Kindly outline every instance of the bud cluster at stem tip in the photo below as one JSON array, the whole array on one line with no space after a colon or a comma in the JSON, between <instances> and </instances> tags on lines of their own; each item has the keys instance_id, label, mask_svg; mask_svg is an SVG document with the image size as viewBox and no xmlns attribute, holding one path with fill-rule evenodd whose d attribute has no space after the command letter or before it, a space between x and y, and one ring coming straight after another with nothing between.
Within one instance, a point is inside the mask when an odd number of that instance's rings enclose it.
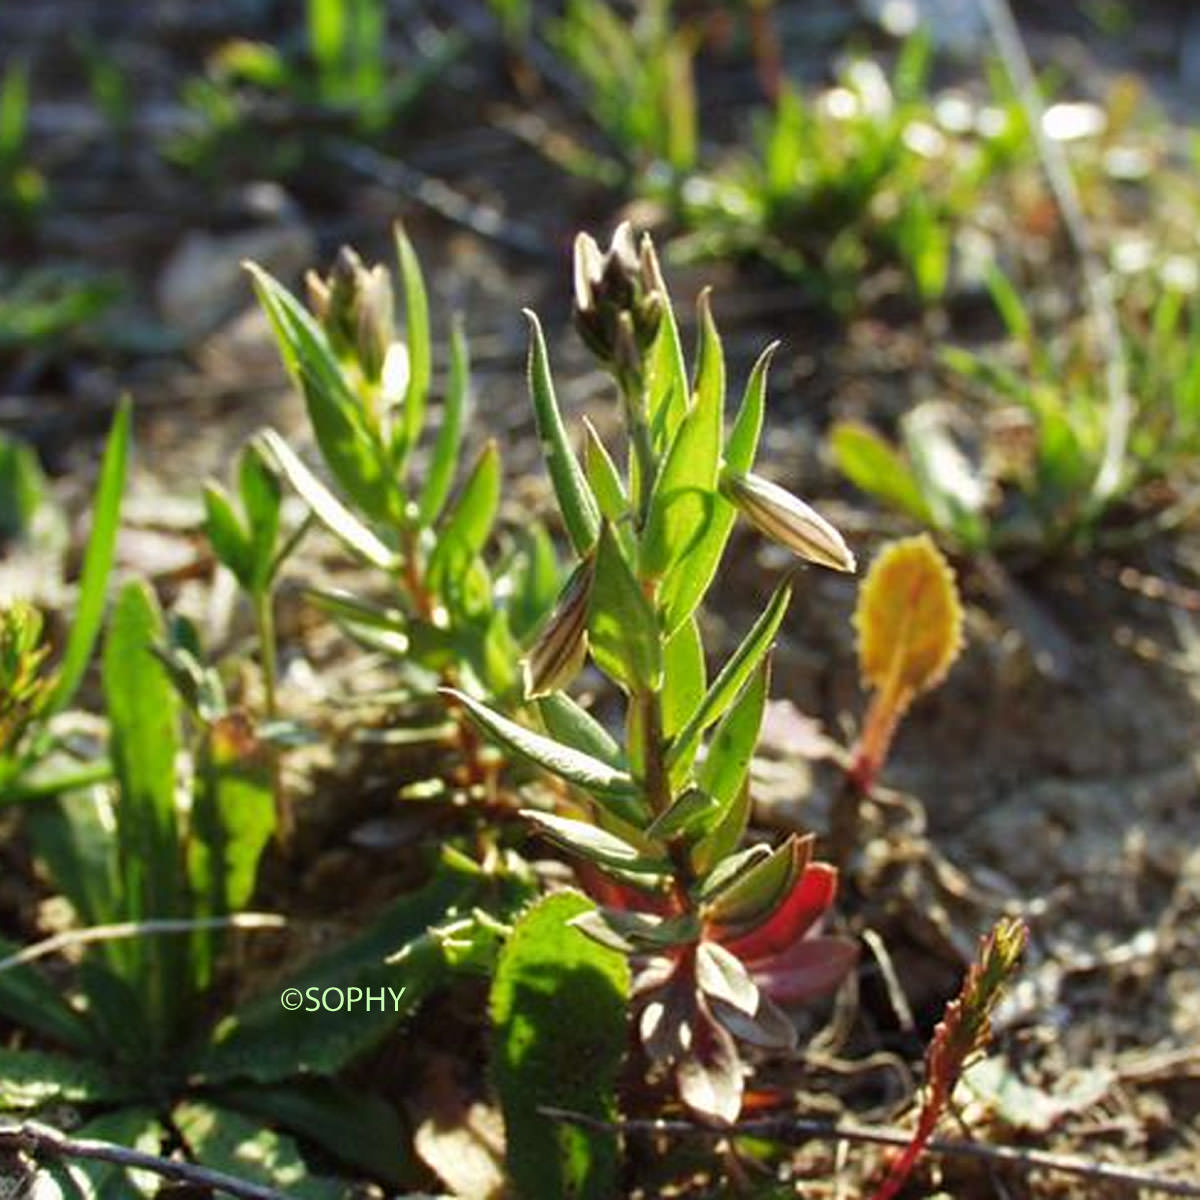
<instances>
[{"instance_id":1,"label":"bud cluster at stem tip","mask_svg":"<svg viewBox=\"0 0 1200 1200\"><path fill-rule=\"evenodd\" d=\"M580 232L574 244L574 316L576 327L587 347L612 371L625 390L640 383L643 357L653 343L663 315L664 300L659 289L651 244L647 237L637 249L630 224L624 221L615 232L607 252L602 252L593 237Z\"/></svg>"},{"instance_id":2,"label":"bud cluster at stem tip","mask_svg":"<svg viewBox=\"0 0 1200 1200\"><path fill-rule=\"evenodd\" d=\"M335 352L356 359L365 377L376 383L382 375L387 354L395 339L394 299L390 274L382 264L367 268L357 253L349 247L342 247L328 276L324 280L314 271L309 271L305 278L310 308L325 330Z\"/></svg>"}]
</instances>

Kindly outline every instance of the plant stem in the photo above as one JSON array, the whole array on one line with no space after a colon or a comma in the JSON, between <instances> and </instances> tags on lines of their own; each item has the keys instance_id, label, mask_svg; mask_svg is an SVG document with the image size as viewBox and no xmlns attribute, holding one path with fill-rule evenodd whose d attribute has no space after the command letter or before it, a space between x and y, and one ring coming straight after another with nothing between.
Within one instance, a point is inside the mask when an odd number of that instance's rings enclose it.
<instances>
[{"instance_id":1,"label":"plant stem","mask_svg":"<svg viewBox=\"0 0 1200 1200\"><path fill-rule=\"evenodd\" d=\"M254 610L260 648L264 697L264 716L272 723L278 716L277 686L278 670L273 593L268 586L254 595ZM280 753L278 746L268 745L267 750L272 792L275 805L278 839L281 846L289 846L294 831L294 812L283 786Z\"/></svg>"}]
</instances>

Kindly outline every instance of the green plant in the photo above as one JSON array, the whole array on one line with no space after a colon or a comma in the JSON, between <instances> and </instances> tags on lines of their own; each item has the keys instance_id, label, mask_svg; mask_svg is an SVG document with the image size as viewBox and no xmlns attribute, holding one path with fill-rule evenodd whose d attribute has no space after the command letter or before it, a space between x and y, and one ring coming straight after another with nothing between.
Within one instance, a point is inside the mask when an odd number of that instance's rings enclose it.
<instances>
[{"instance_id":1,"label":"green plant","mask_svg":"<svg viewBox=\"0 0 1200 1200\"><path fill-rule=\"evenodd\" d=\"M691 34L672 25L671 0L655 0L640 7L635 17L627 22L609 5L592 0L569 0L562 16L549 31L553 45L588 87L590 108L599 127L608 135L639 187L671 191L697 163L698 137Z\"/></svg>"},{"instance_id":2,"label":"green plant","mask_svg":"<svg viewBox=\"0 0 1200 1200\"><path fill-rule=\"evenodd\" d=\"M314 516L360 560L379 570L389 586L385 602L329 590L314 596L354 638L396 660L408 703L428 712L439 685L452 685L510 708L520 705L519 649L551 603L559 582L557 562L547 535L536 526L524 533L492 568L485 560L499 509L501 468L498 444L489 439L456 491L453 481L465 440L469 387L468 349L461 325L452 327L446 395L426 461L418 467L432 378L432 344L425 286L415 254L402 229L396 232L404 306L404 338L396 330L391 279L383 265L367 269L353 252L344 249L328 279L308 276L310 311L276 281L252 267L255 286L273 324L287 368L303 392L318 450L340 496L324 484L277 433L264 432L255 444L304 499ZM452 711L451 741L457 738L467 768L466 786L495 791L498 764L479 754L473 730ZM439 712L433 738L445 737L445 715Z\"/></svg>"},{"instance_id":3,"label":"green plant","mask_svg":"<svg viewBox=\"0 0 1200 1200\"><path fill-rule=\"evenodd\" d=\"M354 1016L281 1003L279 990L232 1008L213 1007L224 947L232 929L281 924L277 918L241 912L254 892L258 863L274 829L270 760L244 711L232 707L186 622L165 624L152 591L134 582L121 591L110 621L102 664L116 786L76 791L30 810L27 818L38 857L84 927L72 1001L36 970L37 947L23 951L0 941L0 1014L62 1050L0 1050L0 1110L25 1111L62 1101L104 1114L95 1125L156 1145L174 1134L200 1160L309 1195L339 1195L333 1184L310 1176L291 1137L264 1131L261 1121L277 1122L360 1170L394 1185L401 1175L399 1119L382 1100L338 1085L339 1068L372 1047L425 997L459 958L478 952L474 922L458 920L452 945L443 941L437 927L497 880L448 850L425 888L390 905L370 929L282 982L307 999L329 987L390 996ZM527 894L518 880L504 884L519 902ZM383 961L395 951L406 955L403 970ZM495 911L506 911L502 892L489 901ZM250 1146L228 1159L230 1142ZM46 948L75 940L69 932Z\"/></svg>"},{"instance_id":4,"label":"green plant","mask_svg":"<svg viewBox=\"0 0 1200 1200\"><path fill-rule=\"evenodd\" d=\"M773 111L758 122L756 153L732 157L727 164L697 175L680 192L680 220L690 232L676 247L682 256L755 256L807 285L816 297L843 311L856 303L865 277L888 265L902 268L916 297L925 305L939 301L947 288L955 229L977 209L983 183L1020 153L1020 108L1011 102L1003 107L1004 120L970 138L941 129L927 90L931 42L918 34L904 45L890 81L874 61L860 58L843 67L836 85L811 101L786 82L780 87Z\"/></svg>"},{"instance_id":5,"label":"green plant","mask_svg":"<svg viewBox=\"0 0 1200 1200\"><path fill-rule=\"evenodd\" d=\"M98 323L122 294L122 285L114 277L72 267L46 266L17 271L0 271L0 360L29 353L60 355L95 342Z\"/></svg>"},{"instance_id":6,"label":"green plant","mask_svg":"<svg viewBox=\"0 0 1200 1200\"><path fill-rule=\"evenodd\" d=\"M131 409L127 400L118 409L106 445L93 504L93 524L82 571L74 614L62 656L53 671L46 670L49 651L42 638L42 618L24 602L0 607L0 641L3 645L3 672L11 690L6 705L14 706L0 742L0 805L55 794L73 784L107 775L107 764L78 764L66 751L51 719L70 705L84 677L104 616L108 579L113 562L131 438ZM10 443L0 443L0 513L30 518L30 505L40 503L36 460Z\"/></svg>"},{"instance_id":7,"label":"green plant","mask_svg":"<svg viewBox=\"0 0 1200 1200\"><path fill-rule=\"evenodd\" d=\"M672 1065L683 1101L710 1118L732 1122L742 1105L743 1069L734 1037L780 1049L794 1044L795 1030L776 1002L798 1002L833 986L854 962L854 946L837 938L812 936L817 921L832 902L837 872L812 860L812 838L791 837L775 849L759 844L738 850L749 816L748 772L768 690L770 644L787 608L791 584L781 584L764 613L710 684L695 612L713 580L738 511L798 554L840 570L853 570L854 558L835 529L806 504L751 473L763 415L770 349L758 360L729 438L722 433L726 373L720 340L704 295L694 377L686 376L674 314L649 239L638 249L624 226L605 255L584 235L575 244L575 312L580 334L617 382L629 438L625 480L590 426L583 464L575 457L559 413L540 327L531 313L530 390L549 472L578 565L529 657L528 692L537 698L545 732L519 724L464 693L454 694L484 731L508 752L543 767L571 789L564 812L525 811L536 828L582 861L581 876L606 903L571 919L578 929L646 966L635 993L643 1044L659 1066ZM623 746L562 691L585 649L626 700L626 737Z\"/></svg>"},{"instance_id":8,"label":"green plant","mask_svg":"<svg viewBox=\"0 0 1200 1200\"><path fill-rule=\"evenodd\" d=\"M382 0L306 0L303 52L263 42L238 39L225 43L214 53L203 76L187 81L183 101L199 120L199 128L175 139L168 153L179 164L215 174L241 162L261 164L264 153L283 171L294 172L320 154L321 140L312 138L314 124L327 133L378 139L405 116L445 68L465 51L466 39L454 30L436 36L427 29L409 49L402 66L396 63L389 37L387 4Z\"/></svg>"},{"instance_id":9,"label":"green plant","mask_svg":"<svg viewBox=\"0 0 1200 1200\"><path fill-rule=\"evenodd\" d=\"M831 447L839 467L858 487L939 534L966 553L993 551L1009 556L1046 557L1070 548L1085 549L1108 537L1129 537L1129 514L1146 516L1131 527L1145 532L1182 519L1193 508L1187 485L1200 444L1200 351L1193 314L1180 291L1167 290L1140 316L1132 309L1125 317L1133 417L1132 434L1112 483L1101 483L1108 449L1111 398L1096 360L1097 348L1082 324L1056 339L1041 334L1014 284L994 271L989 286L1010 338L1005 353L979 354L948 346L941 355L954 380L966 386L983 408L974 421L937 402L920 404L900 421L903 454L871 428L856 422L840 422L831 433ZM1125 530L1113 523L1125 510Z\"/></svg>"}]
</instances>

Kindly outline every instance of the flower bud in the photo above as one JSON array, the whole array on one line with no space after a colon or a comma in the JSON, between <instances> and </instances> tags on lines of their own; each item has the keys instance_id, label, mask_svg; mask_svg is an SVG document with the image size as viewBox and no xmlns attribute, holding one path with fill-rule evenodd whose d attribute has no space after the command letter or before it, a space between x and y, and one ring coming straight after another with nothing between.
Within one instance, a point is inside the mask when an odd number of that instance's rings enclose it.
<instances>
[{"instance_id":1,"label":"flower bud","mask_svg":"<svg viewBox=\"0 0 1200 1200\"><path fill-rule=\"evenodd\" d=\"M607 253L602 253L591 235L580 233L576 239L574 258L574 313L576 326L585 343L601 362L619 371L622 378L641 373L641 358L653 342L662 319L663 301L647 253L638 254L630 225L626 221L617 228Z\"/></svg>"},{"instance_id":2,"label":"flower bud","mask_svg":"<svg viewBox=\"0 0 1200 1200\"><path fill-rule=\"evenodd\" d=\"M391 278L386 268L380 264L368 269L353 249L344 246L339 252L329 276L323 280L312 271L305 277L310 308L324 329L335 352L355 359L366 377L373 382L379 379L389 348L395 340L394 305Z\"/></svg>"},{"instance_id":3,"label":"flower bud","mask_svg":"<svg viewBox=\"0 0 1200 1200\"><path fill-rule=\"evenodd\" d=\"M851 572L857 567L855 559L838 530L809 505L781 487L756 475L725 472L721 481L722 491L759 531L803 558L838 571Z\"/></svg>"},{"instance_id":4,"label":"flower bud","mask_svg":"<svg viewBox=\"0 0 1200 1200\"><path fill-rule=\"evenodd\" d=\"M42 617L38 610L18 600L7 608L0 608L0 756L14 748L26 728L37 716L48 695L53 679L41 671L50 649L44 642Z\"/></svg>"},{"instance_id":5,"label":"flower bud","mask_svg":"<svg viewBox=\"0 0 1200 1200\"><path fill-rule=\"evenodd\" d=\"M589 611L594 574L595 557L588 557L572 574L562 592L554 610L540 632L524 663L525 693L531 699L564 689L581 669L587 653Z\"/></svg>"}]
</instances>

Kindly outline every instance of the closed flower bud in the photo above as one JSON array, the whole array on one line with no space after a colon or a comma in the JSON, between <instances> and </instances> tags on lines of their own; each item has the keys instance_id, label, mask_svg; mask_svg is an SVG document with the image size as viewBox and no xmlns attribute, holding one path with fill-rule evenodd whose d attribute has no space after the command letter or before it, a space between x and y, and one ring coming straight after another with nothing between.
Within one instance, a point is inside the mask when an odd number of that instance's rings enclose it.
<instances>
[{"instance_id":1,"label":"closed flower bud","mask_svg":"<svg viewBox=\"0 0 1200 1200\"><path fill-rule=\"evenodd\" d=\"M636 374L641 372L641 357L654 341L662 318L663 302L647 255L638 253L630 225L626 222L618 227L607 252L603 253L591 235L579 234L575 242L574 265L574 313L576 326L583 340L600 361L628 376L632 357L636 360Z\"/></svg>"},{"instance_id":2,"label":"closed flower bud","mask_svg":"<svg viewBox=\"0 0 1200 1200\"><path fill-rule=\"evenodd\" d=\"M589 609L594 575L594 558L588 558L572 574L524 663L525 691L527 698L531 699L564 689L581 669L587 653Z\"/></svg>"},{"instance_id":3,"label":"closed flower bud","mask_svg":"<svg viewBox=\"0 0 1200 1200\"><path fill-rule=\"evenodd\" d=\"M323 327L334 351L357 361L364 375L373 382L379 380L390 347L395 340L394 302L390 275L384 266L378 265L368 269L353 249L344 246L339 252L332 270L325 280L311 272L305 278L310 309Z\"/></svg>"},{"instance_id":4,"label":"closed flower bud","mask_svg":"<svg viewBox=\"0 0 1200 1200\"><path fill-rule=\"evenodd\" d=\"M856 568L855 558L836 528L809 505L774 483L755 475L725 472L721 482L723 492L759 531L803 558L838 571L851 572Z\"/></svg>"},{"instance_id":5,"label":"closed flower bud","mask_svg":"<svg viewBox=\"0 0 1200 1200\"><path fill-rule=\"evenodd\" d=\"M389 349L395 337L394 302L390 275L383 265L377 265L369 271L364 271L360 277L360 285L355 297L355 339L359 363L367 378L376 382L379 378Z\"/></svg>"}]
</instances>

